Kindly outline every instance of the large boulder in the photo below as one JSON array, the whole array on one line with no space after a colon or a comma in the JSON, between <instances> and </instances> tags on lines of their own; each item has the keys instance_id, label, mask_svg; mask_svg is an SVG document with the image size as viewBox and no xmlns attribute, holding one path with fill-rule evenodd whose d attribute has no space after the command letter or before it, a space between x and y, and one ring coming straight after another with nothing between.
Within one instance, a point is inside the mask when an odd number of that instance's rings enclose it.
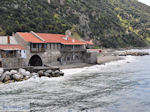
<instances>
[{"instance_id":1,"label":"large boulder","mask_svg":"<svg viewBox=\"0 0 150 112\"><path fill-rule=\"evenodd\" d=\"M61 71L59 72L60 76L64 76L64 72Z\"/></svg>"},{"instance_id":2,"label":"large boulder","mask_svg":"<svg viewBox=\"0 0 150 112\"><path fill-rule=\"evenodd\" d=\"M11 78L9 75L6 75L3 81L4 82L6 82L12 79Z\"/></svg>"},{"instance_id":3,"label":"large boulder","mask_svg":"<svg viewBox=\"0 0 150 112\"><path fill-rule=\"evenodd\" d=\"M26 76L31 76L31 73L28 71L26 71Z\"/></svg>"},{"instance_id":4,"label":"large boulder","mask_svg":"<svg viewBox=\"0 0 150 112\"><path fill-rule=\"evenodd\" d=\"M6 74L2 74L0 78L0 82L3 82L6 76Z\"/></svg>"},{"instance_id":5,"label":"large boulder","mask_svg":"<svg viewBox=\"0 0 150 112\"><path fill-rule=\"evenodd\" d=\"M0 74L3 74L4 73L4 69L2 68L0 68Z\"/></svg>"},{"instance_id":6,"label":"large boulder","mask_svg":"<svg viewBox=\"0 0 150 112\"><path fill-rule=\"evenodd\" d=\"M39 76L40 77L44 76L44 74L43 70L42 70L38 72Z\"/></svg>"},{"instance_id":7,"label":"large boulder","mask_svg":"<svg viewBox=\"0 0 150 112\"><path fill-rule=\"evenodd\" d=\"M52 74L52 70L47 70L46 73L51 74Z\"/></svg>"},{"instance_id":8,"label":"large boulder","mask_svg":"<svg viewBox=\"0 0 150 112\"><path fill-rule=\"evenodd\" d=\"M45 71L44 76L48 77L52 76L48 73L46 72Z\"/></svg>"},{"instance_id":9,"label":"large boulder","mask_svg":"<svg viewBox=\"0 0 150 112\"><path fill-rule=\"evenodd\" d=\"M32 73L32 77L35 78L39 77L39 74L37 73Z\"/></svg>"},{"instance_id":10,"label":"large boulder","mask_svg":"<svg viewBox=\"0 0 150 112\"><path fill-rule=\"evenodd\" d=\"M24 76L26 76L26 70L21 68L19 69L19 73L23 75Z\"/></svg>"},{"instance_id":11,"label":"large boulder","mask_svg":"<svg viewBox=\"0 0 150 112\"><path fill-rule=\"evenodd\" d=\"M3 74L5 74L11 76L12 75L11 72L7 71Z\"/></svg>"},{"instance_id":12,"label":"large boulder","mask_svg":"<svg viewBox=\"0 0 150 112\"><path fill-rule=\"evenodd\" d=\"M11 70L10 73L13 74L17 74L19 72L15 70Z\"/></svg>"},{"instance_id":13,"label":"large boulder","mask_svg":"<svg viewBox=\"0 0 150 112\"><path fill-rule=\"evenodd\" d=\"M8 79L11 80L12 78L12 73L8 71L7 70L4 74L9 77L6 78L6 81ZM11 79L9 79L9 78L10 78Z\"/></svg>"},{"instance_id":14,"label":"large boulder","mask_svg":"<svg viewBox=\"0 0 150 112\"><path fill-rule=\"evenodd\" d=\"M24 78L23 75L19 74L14 74L13 76L13 80L20 81Z\"/></svg>"}]
</instances>

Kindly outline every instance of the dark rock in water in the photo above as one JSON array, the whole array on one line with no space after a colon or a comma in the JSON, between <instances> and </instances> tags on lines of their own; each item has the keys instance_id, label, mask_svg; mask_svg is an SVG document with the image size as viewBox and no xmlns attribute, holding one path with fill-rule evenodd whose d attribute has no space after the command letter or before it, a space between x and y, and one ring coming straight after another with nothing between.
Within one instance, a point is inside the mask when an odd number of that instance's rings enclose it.
<instances>
[{"instance_id":1,"label":"dark rock in water","mask_svg":"<svg viewBox=\"0 0 150 112\"><path fill-rule=\"evenodd\" d=\"M60 71L59 75L60 73L60 76L64 76L64 72Z\"/></svg>"},{"instance_id":2,"label":"dark rock in water","mask_svg":"<svg viewBox=\"0 0 150 112\"><path fill-rule=\"evenodd\" d=\"M59 74L59 72L61 71L57 70L53 73L58 74Z\"/></svg>"},{"instance_id":3,"label":"dark rock in water","mask_svg":"<svg viewBox=\"0 0 150 112\"><path fill-rule=\"evenodd\" d=\"M44 76L44 74L43 70L42 70L38 72L39 76L40 77Z\"/></svg>"}]
</instances>

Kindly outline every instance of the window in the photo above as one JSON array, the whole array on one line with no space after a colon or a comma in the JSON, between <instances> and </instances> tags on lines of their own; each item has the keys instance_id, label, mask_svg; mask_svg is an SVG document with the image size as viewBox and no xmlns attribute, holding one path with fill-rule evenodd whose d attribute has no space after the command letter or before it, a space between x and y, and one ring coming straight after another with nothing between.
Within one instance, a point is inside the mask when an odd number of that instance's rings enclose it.
<instances>
[{"instance_id":1,"label":"window","mask_svg":"<svg viewBox=\"0 0 150 112\"><path fill-rule=\"evenodd\" d=\"M36 48L37 46L37 44L33 43L32 46L32 48Z\"/></svg>"}]
</instances>

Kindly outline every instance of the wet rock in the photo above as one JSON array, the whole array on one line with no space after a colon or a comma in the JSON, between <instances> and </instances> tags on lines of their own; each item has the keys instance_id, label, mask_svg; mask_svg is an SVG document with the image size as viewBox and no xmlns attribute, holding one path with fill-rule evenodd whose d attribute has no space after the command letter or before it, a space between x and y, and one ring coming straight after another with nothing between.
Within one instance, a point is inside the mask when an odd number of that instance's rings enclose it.
<instances>
[{"instance_id":1,"label":"wet rock","mask_svg":"<svg viewBox=\"0 0 150 112\"><path fill-rule=\"evenodd\" d=\"M24 80L27 80L31 78L31 76L28 76L24 77Z\"/></svg>"},{"instance_id":2,"label":"wet rock","mask_svg":"<svg viewBox=\"0 0 150 112\"><path fill-rule=\"evenodd\" d=\"M15 70L11 70L10 73L12 74L16 74L19 73Z\"/></svg>"},{"instance_id":3,"label":"wet rock","mask_svg":"<svg viewBox=\"0 0 150 112\"><path fill-rule=\"evenodd\" d=\"M20 81L24 78L23 75L19 74L14 74L13 77L14 80L19 81Z\"/></svg>"},{"instance_id":4,"label":"wet rock","mask_svg":"<svg viewBox=\"0 0 150 112\"><path fill-rule=\"evenodd\" d=\"M11 72L7 71L3 74L5 74L11 76L12 75Z\"/></svg>"},{"instance_id":5,"label":"wet rock","mask_svg":"<svg viewBox=\"0 0 150 112\"><path fill-rule=\"evenodd\" d=\"M39 74L37 73L32 73L32 76L36 76L39 77Z\"/></svg>"},{"instance_id":6,"label":"wet rock","mask_svg":"<svg viewBox=\"0 0 150 112\"><path fill-rule=\"evenodd\" d=\"M46 72L45 71L44 76L49 77L50 77L50 74Z\"/></svg>"},{"instance_id":7,"label":"wet rock","mask_svg":"<svg viewBox=\"0 0 150 112\"><path fill-rule=\"evenodd\" d=\"M58 74L59 74L59 72L61 71L57 70L53 73Z\"/></svg>"},{"instance_id":8,"label":"wet rock","mask_svg":"<svg viewBox=\"0 0 150 112\"><path fill-rule=\"evenodd\" d=\"M26 71L26 76L30 76L32 74L28 71Z\"/></svg>"},{"instance_id":9,"label":"wet rock","mask_svg":"<svg viewBox=\"0 0 150 112\"><path fill-rule=\"evenodd\" d=\"M24 76L26 76L26 70L21 68L19 69L19 73L23 75Z\"/></svg>"},{"instance_id":10,"label":"wet rock","mask_svg":"<svg viewBox=\"0 0 150 112\"><path fill-rule=\"evenodd\" d=\"M46 73L51 74L52 72L52 70L47 70Z\"/></svg>"},{"instance_id":11,"label":"wet rock","mask_svg":"<svg viewBox=\"0 0 150 112\"><path fill-rule=\"evenodd\" d=\"M0 78L0 81L3 82L6 76L6 74L2 74Z\"/></svg>"},{"instance_id":12,"label":"wet rock","mask_svg":"<svg viewBox=\"0 0 150 112\"><path fill-rule=\"evenodd\" d=\"M4 73L4 69L2 68L0 68L0 74L3 74Z\"/></svg>"},{"instance_id":13,"label":"wet rock","mask_svg":"<svg viewBox=\"0 0 150 112\"><path fill-rule=\"evenodd\" d=\"M9 75L6 75L3 81L4 82L6 82L12 79L11 78Z\"/></svg>"},{"instance_id":14,"label":"wet rock","mask_svg":"<svg viewBox=\"0 0 150 112\"><path fill-rule=\"evenodd\" d=\"M40 77L44 76L44 72L42 70L38 72L39 76Z\"/></svg>"},{"instance_id":15,"label":"wet rock","mask_svg":"<svg viewBox=\"0 0 150 112\"><path fill-rule=\"evenodd\" d=\"M59 72L60 76L64 76L64 72L61 71Z\"/></svg>"}]
</instances>

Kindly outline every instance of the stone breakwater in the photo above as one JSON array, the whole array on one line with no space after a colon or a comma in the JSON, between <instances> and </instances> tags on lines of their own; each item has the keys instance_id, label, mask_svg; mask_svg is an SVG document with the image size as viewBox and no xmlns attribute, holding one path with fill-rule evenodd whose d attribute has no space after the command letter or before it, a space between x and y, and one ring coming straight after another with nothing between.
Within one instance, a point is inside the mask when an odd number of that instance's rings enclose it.
<instances>
[{"instance_id":1,"label":"stone breakwater","mask_svg":"<svg viewBox=\"0 0 150 112\"><path fill-rule=\"evenodd\" d=\"M30 79L32 77L36 78L37 77L49 77L49 78L53 77L57 77L64 76L64 73L61 71L60 70L58 67L29 67L31 68L21 69L23 68L13 69L8 69L0 68L0 83L9 83L21 81Z\"/></svg>"},{"instance_id":2,"label":"stone breakwater","mask_svg":"<svg viewBox=\"0 0 150 112\"><path fill-rule=\"evenodd\" d=\"M123 52L118 55L120 56L129 56L127 55L136 56L142 56L149 55L149 53L145 52Z\"/></svg>"}]
</instances>

